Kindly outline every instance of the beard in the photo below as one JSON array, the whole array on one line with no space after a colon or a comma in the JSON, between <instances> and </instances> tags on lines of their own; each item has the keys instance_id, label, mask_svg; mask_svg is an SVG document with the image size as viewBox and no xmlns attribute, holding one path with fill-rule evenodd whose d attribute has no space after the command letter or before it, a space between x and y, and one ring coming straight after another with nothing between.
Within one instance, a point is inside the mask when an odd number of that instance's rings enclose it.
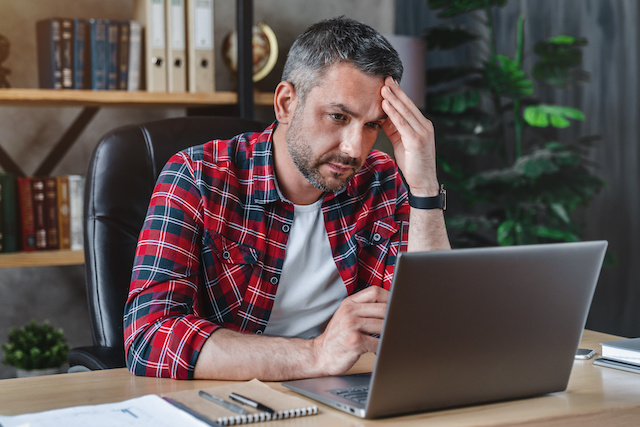
<instances>
[{"instance_id":1,"label":"beard","mask_svg":"<svg viewBox=\"0 0 640 427\"><path fill-rule=\"evenodd\" d=\"M294 163L305 178L316 188L324 192L339 192L346 188L361 166L359 160L351 157L343 153L328 153L315 159L311 146L305 133L303 129L303 123L302 108L298 108L294 113L290 127L287 131L286 136L287 147L290 155ZM327 178L321 174L319 167L327 163L332 163L354 168L352 172L346 176L338 173L332 173L331 178Z\"/></svg>"}]
</instances>

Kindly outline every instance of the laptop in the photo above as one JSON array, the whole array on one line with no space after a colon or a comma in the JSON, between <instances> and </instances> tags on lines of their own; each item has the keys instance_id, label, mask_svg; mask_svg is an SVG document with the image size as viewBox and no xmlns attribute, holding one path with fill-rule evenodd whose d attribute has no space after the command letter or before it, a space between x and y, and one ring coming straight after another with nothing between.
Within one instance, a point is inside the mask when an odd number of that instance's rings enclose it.
<instances>
[{"instance_id":1,"label":"laptop","mask_svg":"<svg viewBox=\"0 0 640 427\"><path fill-rule=\"evenodd\" d=\"M392 287L373 372L369 373L286 381L283 385L301 394L361 418L374 418L536 396L565 390L587 317L607 246L607 241L584 242L465 249L426 252L400 253L397 258Z\"/></svg>"}]
</instances>

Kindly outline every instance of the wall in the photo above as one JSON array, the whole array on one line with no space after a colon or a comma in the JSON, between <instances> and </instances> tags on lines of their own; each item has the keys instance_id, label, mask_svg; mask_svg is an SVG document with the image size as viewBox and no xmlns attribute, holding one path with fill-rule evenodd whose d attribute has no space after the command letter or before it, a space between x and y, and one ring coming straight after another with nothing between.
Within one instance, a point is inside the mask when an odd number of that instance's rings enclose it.
<instances>
[{"instance_id":1,"label":"wall","mask_svg":"<svg viewBox=\"0 0 640 427\"><path fill-rule=\"evenodd\" d=\"M91 345L91 336L84 290L84 271L82 266L61 267L17 268L0 270L0 343L6 342L8 327L22 325L32 318L50 320L54 325L64 328L70 346ZM35 22L40 19L56 16L90 18L131 19L133 9L133 0L0 0L0 33L9 38L12 52L4 65L12 70L8 78L14 88L37 88L37 71L35 59ZM297 0L259 0L254 2L254 18L256 22L263 20L273 28L280 42L281 55L274 72L258 85L259 90L272 90L277 83L286 52L295 36L317 20L342 15L362 21L385 33L393 33L394 13L393 0L324 0L320 2L305 2L302 8ZM66 128L80 112L80 108L0 106L0 144L28 175L34 171ZM89 157L96 143L103 134L118 126L186 114L183 110L150 108L103 108L52 174L84 174ZM235 23L235 0L215 0L216 46ZM215 84L222 90L236 87L232 77L219 57L215 68L219 76ZM0 366L0 379L14 375L13 368ZM268 108L258 113L270 120L271 116Z\"/></svg>"}]
</instances>

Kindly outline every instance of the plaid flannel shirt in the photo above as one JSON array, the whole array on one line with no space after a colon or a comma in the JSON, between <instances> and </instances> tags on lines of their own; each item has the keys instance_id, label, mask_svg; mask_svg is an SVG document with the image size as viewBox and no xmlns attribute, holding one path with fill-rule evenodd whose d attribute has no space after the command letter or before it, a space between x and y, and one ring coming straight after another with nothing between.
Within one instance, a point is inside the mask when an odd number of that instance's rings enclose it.
<instances>
[{"instance_id":1,"label":"plaid flannel shirt","mask_svg":"<svg viewBox=\"0 0 640 427\"><path fill-rule=\"evenodd\" d=\"M261 133L242 134L230 140L215 140L180 152L169 160L158 178L138 242L124 318L126 359L129 370L138 375L191 379L200 348L212 332L220 327L251 333L261 334L268 323L284 261L288 235L294 216L293 206L280 198L276 187L272 143L273 124ZM342 192L325 194L322 209L334 260L349 295L369 286L390 288L396 256L400 245L400 222L408 222L409 210L406 191L394 161L387 155L374 150L369 155L363 167Z\"/></svg>"}]
</instances>

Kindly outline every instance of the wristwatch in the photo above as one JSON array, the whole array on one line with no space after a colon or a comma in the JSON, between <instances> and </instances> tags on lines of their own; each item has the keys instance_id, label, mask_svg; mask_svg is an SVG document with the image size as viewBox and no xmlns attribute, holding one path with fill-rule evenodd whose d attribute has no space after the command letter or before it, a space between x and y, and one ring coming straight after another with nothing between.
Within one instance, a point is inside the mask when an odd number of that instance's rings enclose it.
<instances>
[{"instance_id":1,"label":"wristwatch","mask_svg":"<svg viewBox=\"0 0 640 427\"><path fill-rule=\"evenodd\" d=\"M409 205L414 208L419 209L442 209L444 212L446 209L446 190L444 184L441 184L439 193L437 196L425 197L419 197L413 196L408 189L408 197Z\"/></svg>"}]
</instances>

